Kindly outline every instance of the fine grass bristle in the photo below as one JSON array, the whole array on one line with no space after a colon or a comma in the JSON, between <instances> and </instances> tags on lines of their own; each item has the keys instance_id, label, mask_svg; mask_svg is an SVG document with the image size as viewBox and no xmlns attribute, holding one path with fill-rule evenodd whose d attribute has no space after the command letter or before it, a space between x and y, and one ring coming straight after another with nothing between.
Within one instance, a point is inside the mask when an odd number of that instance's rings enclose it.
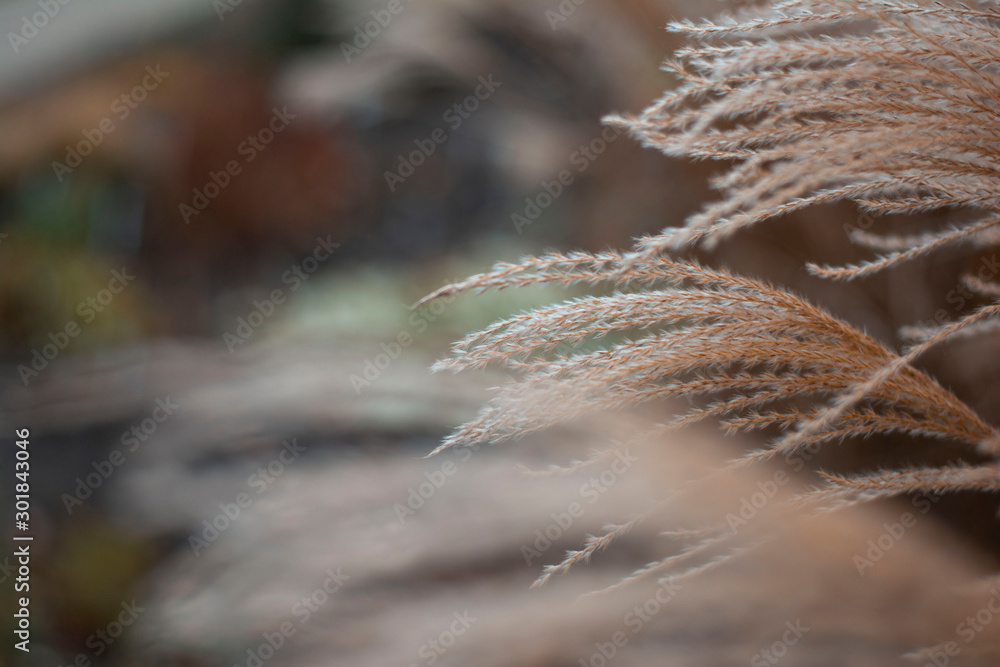
<instances>
[{"instance_id":1,"label":"fine grass bristle","mask_svg":"<svg viewBox=\"0 0 1000 667\"><path fill-rule=\"evenodd\" d=\"M695 244L714 244L751 225L813 205L844 200L878 216L958 207L974 214L948 230L910 235L853 234L854 243L885 254L862 264L842 267L807 266L813 274L832 279L862 278L955 243L993 243L1000 221L1000 12L991 5L862 0L792 1L709 22L672 24L671 29L707 42L681 50L668 66L683 83L640 115L610 118L647 145L675 156L729 161L730 171L714 181L723 198L688 219L686 226L639 240L629 253L553 253L521 260L442 288L426 298L544 283L611 287L614 291L542 308L502 320L459 341L434 370L462 371L496 364L514 374L475 419L457 429L433 453L460 446L502 442L586 416L653 403L676 406L691 398L690 408L665 411L647 438L713 420L731 435L759 432L772 437L766 446L738 457L722 471L748 468L850 439L863 442L877 435L933 442L965 452L975 465L887 467L871 474L824 474L822 487L789 498L781 504L815 513L902 494L1000 492L1000 432L915 363L926 353L956 337L995 332L1000 303L985 305L943 324L910 326L902 333L916 344L899 352L787 290L667 255ZM620 582L697 576L757 547L767 535L739 535L719 524L664 532L690 540L688 545ZM645 519L645 515L614 525L542 572L538 585L591 558ZM983 300L997 300L1000 287L968 275L961 283ZM626 441L549 474L574 472L612 456Z\"/></svg>"}]
</instances>

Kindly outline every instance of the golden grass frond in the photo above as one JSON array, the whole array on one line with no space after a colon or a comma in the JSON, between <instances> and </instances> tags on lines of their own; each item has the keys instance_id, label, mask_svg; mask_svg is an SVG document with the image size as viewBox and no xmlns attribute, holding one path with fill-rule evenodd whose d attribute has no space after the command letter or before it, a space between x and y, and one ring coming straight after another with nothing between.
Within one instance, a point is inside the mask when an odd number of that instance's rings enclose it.
<instances>
[{"instance_id":1,"label":"golden grass frond","mask_svg":"<svg viewBox=\"0 0 1000 667\"><path fill-rule=\"evenodd\" d=\"M843 414L893 380L897 375L909 372L914 361L933 347L995 315L1000 312L1000 304L994 304L980 309L956 321L941 327L925 340L911 347L905 354L898 356L862 383L857 384L853 389L838 396L832 404L822 410L812 419L802 424L797 431L782 438L775 446L791 452L801 447L809 438L829 428L839 420ZM1000 451L996 430L986 426L982 439L976 444L983 453L995 455ZM955 398L951 408L972 416L971 411ZM980 420L974 417L977 429L986 425Z\"/></svg>"},{"instance_id":2,"label":"golden grass frond","mask_svg":"<svg viewBox=\"0 0 1000 667\"><path fill-rule=\"evenodd\" d=\"M714 21L673 23L669 28L706 42L679 51L666 67L680 77L682 84L638 116L614 116L608 121L626 128L643 143L673 156L736 161L728 173L713 182L724 197L689 219L687 227L644 239L636 248L642 259L699 241L711 244L747 226L820 203L847 199L875 213L905 213L959 206L986 213L1000 211L1000 127L997 122L1000 105L1000 14L994 6L884 0L795 0L747 10ZM996 224L996 217L987 218L931 239L895 239L895 253L855 267L813 269L818 275L844 279L863 277L957 241L969 240ZM836 27L832 35L815 34Z\"/></svg>"},{"instance_id":3,"label":"golden grass frond","mask_svg":"<svg viewBox=\"0 0 1000 667\"><path fill-rule=\"evenodd\" d=\"M436 364L435 369L458 371L497 363L521 375L501 388L477 418L446 439L435 453L454 445L469 445L515 438L593 411L632 407L654 399L717 396L718 401L668 420L664 425L686 425L705 418L728 416L725 427L753 430L775 423L773 416L759 411L767 405L808 395L842 397L834 415L819 409L810 417L795 412L794 424L804 428L776 444L775 453L793 451L814 436L824 440L883 432L906 432L954 439L986 448L995 431L931 378L909 364L926 349L999 309L990 307L940 331L902 358L870 337L799 298L765 284L687 262L663 260L654 275L671 287L666 289L579 299L505 319L455 344L452 356ZM503 288L512 280L556 281L585 273L591 282L610 281L622 284L653 277L652 270L631 268L621 255L590 256L580 253L570 261L526 261L514 272L507 266L438 291L439 295L490 287ZM560 343L602 339L611 333L641 333L597 350L562 356L554 353ZM881 420L870 410L855 411L842 420L840 414L867 399L889 410Z\"/></svg>"},{"instance_id":4,"label":"golden grass frond","mask_svg":"<svg viewBox=\"0 0 1000 667\"><path fill-rule=\"evenodd\" d=\"M589 537L585 542L583 548L567 552L563 560L559 564L545 566L541 574L531 586L535 588L545 585L552 577L566 572L575 565L588 563L593 555L608 548L613 542L637 526L648 514L643 514L625 523L606 527L607 532L602 535Z\"/></svg>"},{"instance_id":5,"label":"golden grass frond","mask_svg":"<svg viewBox=\"0 0 1000 667\"><path fill-rule=\"evenodd\" d=\"M826 278L841 279L851 279L863 277L897 264L922 256L950 243L965 241L994 228L1000 223L1000 216L990 216L984 220L964 228L956 228L940 234L916 238L906 238L898 237L892 241L896 244L900 244L908 249L897 252L855 266L835 267L822 267L811 263L806 266L812 274Z\"/></svg>"},{"instance_id":6,"label":"golden grass frond","mask_svg":"<svg viewBox=\"0 0 1000 667\"><path fill-rule=\"evenodd\" d=\"M929 349L988 321L1000 311L1000 304L987 306L955 322L928 330L923 341L900 354L797 296L767 284L689 262L665 258L636 263L633 255L577 253L526 259L439 289L432 297L540 283L612 284L619 289L610 295L580 298L503 319L453 345L452 356L436 364L435 369L457 371L497 364L515 373L476 417L444 440L433 455L449 448L499 442L604 411L616 411L660 399L699 399L702 404L663 418L653 430L639 435L640 441L714 418L729 433L777 428L782 434L764 449L748 453L730 465L733 470L849 438L864 439L876 434L901 434L967 444L979 455L994 456L998 448L998 433L954 395L912 364ZM758 545L759 533L741 539L721 525L680 529L665 534L701 537L697 542L637 572L615 587L656 576L685 578L714 568ZM837 508L918 488L914 471L885 474L881 491L831 477L829 487L809 499L813 506L833 503ZM536 586L588 560L647 517L643 515L614 526L543 570ZM608 461L632 442L626 439L584 460L540 473L569 475ZM976 474L953 488L986 491L993 488ZM561 343L587 341L599 347L560 355ZM962 469L934 476L936 488L962 478Z\"/></svg>"},{"instance_id":7,"label":"golden grass frond","mask_svg":"<svg viewBox=\"0 0 1000 667\"><path fill-rule=\"evenodd\" d=\"M826 487L803 494L792 500L793 504L819 511L838 510L896 496L919 494L942 494L962 492L1000 493L1000 469L994 464L982 466L956 465L942 467L918 469L886 470L864 475L846 476L820 472L827 482Z\"/></svg>"},{"instance_id":8,"label":"golden grass frond","mask_svg":"<svg viewBox=\"0 0 1000 667\"><path fill-rule=\"evenodd\" d=\"M674 548L608 589L652 579L675 581L704 574L766 544L776 530L831 511L907 493L1000 492L1000 432L916 364L923 355L957 337L995 331L1000 321L1000 286L966 275L962 284L991 303L946 324L903 328L912 345L899 352L787 290L666 254L694 243L710 244L767 219L823 203L849 200L871 213L905 213L963 206L973 214L946 231L885 236L857 230L851 240L885 255L845 268L809 264L812 273L837 280L865 277L956 243L991 244L1000 240L1000 15L996 7L894 0L789 0L709 22L672 24L672 29L706 41L680 51L667 66L683 83L638 116L610 118L646 144L670 155L733 161L729 171L712 182L723 198L690 218L686 226L638 240L630 252L554 253L496 265L493 270L441 288L418 303L461 293L543 284L579 285L609 290L504 318L458 341L433 370L456 372L496 365L512 375L477 416L447 437L431 455L453 448L511 441L543 429L643 406L661 410L655 427L565 466L551 466L535 475L573 475L608 462L637 442L660 438L710 420L728 434L754 434L772 439L690 484L728 484L728 478L843 441L866 441L877 435L931 440L966 449L977 465L890 469L863 475L825 474L825 487L765 502L769 528L738 531L739 519L712 515L699 526L666 525L658 534ZM541 572L536 587L588 560L653 516L653 510L613 525ZM682 484L666 491L658 506L668 506L689 490Z\"/></svg>"}]
</instances>

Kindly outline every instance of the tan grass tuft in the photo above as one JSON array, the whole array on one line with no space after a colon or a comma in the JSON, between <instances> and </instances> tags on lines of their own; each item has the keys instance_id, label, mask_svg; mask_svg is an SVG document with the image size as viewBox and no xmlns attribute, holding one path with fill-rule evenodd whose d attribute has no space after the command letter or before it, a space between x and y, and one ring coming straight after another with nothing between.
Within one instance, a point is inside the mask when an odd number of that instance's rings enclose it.
<instances>
[{"instance_id":1,"label":"tan grass tuft","mask_svg":"<svg viewBox=\"0 0 1000 667\"><path fill-rule=\"evenodd\" d=\"M847 200L872 213L902 213L960 207L973 212L973 219L945 231L912 235L855 234L852 240L885 255L853 267L808 266L815 274L834 279L861 278L954 243L994 243L1000 224L1000 11L992 5L928 4L890 0L809 0L778 3L706 23L679 22L670 27L704 42L683 50L667 65L683 82L639 116L610 118L648 145L671 155L732 161L732 169L714 181L723 198L689 219L686 226L639 240L629 253L555 253L499 264L491 271L442 288L419 303L460 293L541 284L604 286L613 292L573 299L503 319L460 340L434 370L454 372L497 365L514 375L473 420L454 431L436 450L506 441L585 417L654 404L663 414L653 429L635 437L646 440L711 420L729 434L767 432L773 436L766 446L736 458L720 474L762 465L768 460L877 435L932 439L968 449L970 458L989 463L884 470L872 474L825 475L825 486L776 502L777 508L807 508L814 515L902 494L1000 491L1000 432L915 364L924 354L956 337L996 331L1000 310L1000 287L966 275L967 288L993 302L941 326L908 327L903 333L915 344L898 352L794 294L767 284L663 254L692 244L719 242L742 228L816 204ZM768 542L759 531L741 535L720 523L665 529L660 536L684 545L640 569L611 588L655 578L675 580L703 575ZM613 526L542 571L537 586L589 559L651 516L651 512ZM541 474L571 474L604 461L631 442L625 439L586 459Z\"/></svg>"}]
</instances>

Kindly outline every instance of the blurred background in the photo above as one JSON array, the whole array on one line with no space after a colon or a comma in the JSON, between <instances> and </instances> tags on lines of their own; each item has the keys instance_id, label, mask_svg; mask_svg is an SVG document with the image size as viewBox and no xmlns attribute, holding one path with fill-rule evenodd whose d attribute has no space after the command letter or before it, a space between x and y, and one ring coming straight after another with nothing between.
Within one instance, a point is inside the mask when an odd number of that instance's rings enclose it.
<instances>
[{"instance_id":1,"label":"blurred background","mask_svg":"<svg viewBox=\"0 0 1000 667\"><path fill-rule=\"evenodd\" d=\"M696 206L701 185L627 139L601 130L602 115L641 108L665 86L657 65L671 46L663 27L676 8L654 0L572 2L407 0L104 0L93 2L7 2L0 6L0 235L0 328L4 429L31 429L31 493L33 649L29 657L13 652L10 615L1 622L6 658L25 664L219 664L241 660L259 630L253 622L187 609L193 627L217 624L202 635L178 627L158 598L177 595L181 571L208 560L188 539L244 491L305 533L321 521L297 500L279 499L283 482L300 489L311 471L332 474L348 459L403 452L415 460L478 407L483 379L432 378L426 369L453 339L506 313L561 294L514 293L412 310L408 306L443 283L543 248L615 248ZM292 439L305 450L282 477L249 486L249 475L277 458ZM148 609L112 644L96 633L114 623L132 599ZM292 541L276 578L300 569L305 548ZM233 605L251 605L259 579L248 575ZM0 597L13 608L13 572L4 568ZM14 544L6 539L0 552L9 566ZM4 470L12 470L14 450L4 446ZM13 505L12 472L2 486ZM318 564L313 589L325 580Z\"/></svg>"},{"instance_id":2,"label":"blurred background","mask_svg":"<svg viewBox=\"0 0 1000 667\"><path fill-rule=\"evenodd\" d=\"M14 429L31 429L32 653L14 652L10 615L0 618L5 659L14 664L253 664L249 654L286 616L297 622L296 601L323 587L349 534L408 524L395 505L442 467L419 461L449 429L474 414L493 378L431 376L426 369L451 341L506 314L566 296L567 290L525 290L408 307L441 284L545 248L624 249L639 235L679 223L710 196L705 181L716 167L671 161L600 125L606 113L641 110L673 83L658 65L679 44L662 28L671 19L716 13L726 5L708 0L41 0L0 4L0 352L4 494L13 505ZM834 286L800 278L803 256L841 262L856 255L843 228L857 214L834 208L811 215L808 234L799 221L779 221L719 250L718 262L795 287L886 340L900 324L931 316L948 298L947 279L901 309L887 298L900 285ZM542 563L526 568L514 545L512 558L496 560L497 545L476 533L464 561L431 567L426 544L409 553L385 544L344 557L375 568L379 591L402 569L420 566L438 584L476 575L526 588ZM329 635L329 628L383 604L369 588L348 610L325 608L311 635L273 657L271 664L391 664L371 637L353 644ZM12 606L13 542L0 545L0 599ZM416 630L391 658L431 665L417 649L438 630ZM452 507L487 517L467 479ZM480 529L503 533L503 514L496 508ZM394 462L381 473L356 477L379 457ZM926 266L898 279L927 287ZM594 515L584 527L597 531L607 517ZM461 607L439 602L445 619Z\"/></svg>"}]
</instances>

